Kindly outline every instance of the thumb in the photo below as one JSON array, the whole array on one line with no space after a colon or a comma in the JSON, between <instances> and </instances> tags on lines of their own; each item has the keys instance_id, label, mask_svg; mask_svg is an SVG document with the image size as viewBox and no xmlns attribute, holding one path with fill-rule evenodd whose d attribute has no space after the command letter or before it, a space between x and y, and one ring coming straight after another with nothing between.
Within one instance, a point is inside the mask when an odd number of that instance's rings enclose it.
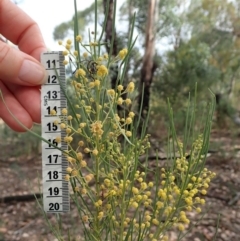
<instances>
[{"instance_id":1,"label":"thumb","mask_svg":"<svg viewBox=\"0 0 240 241\"><path fill-rule=\"evenodd\" d=\"M19 50L12 47L7 44L0 41L0 80L6 83L13 83L18 85L31 86L40 85L45 83L47 79L47 75L46 71L42 65L38 61L32 57L24 53Z\"/></svg>"}]
</instances>

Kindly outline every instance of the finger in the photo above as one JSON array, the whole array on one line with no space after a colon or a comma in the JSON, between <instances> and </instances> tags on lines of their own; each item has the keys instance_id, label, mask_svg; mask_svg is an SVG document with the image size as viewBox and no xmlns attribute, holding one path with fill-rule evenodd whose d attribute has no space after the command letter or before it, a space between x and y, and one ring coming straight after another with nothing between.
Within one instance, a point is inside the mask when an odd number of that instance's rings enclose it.
<instances>
[{"instance_id":1,"label":"finger","mask_svg":"<svg viewBox=\"0 0 240 241\"><path fill-rule=\"evenodd\" d=\"M1 80L0 82L0 88L5 102L8 107L17 120L29 129L31 128L33 124L31 116L28 113L7 88ZM15 131L21 132L25 131L25 129L19 125L17 121L10 115L8 110L3 102L1 97L0 102L0 116L7 125Z\"/></svg>"},{"instance_id":2,"label":"finger","mask_svg":"<svg viewBox=\"0 0 240 241\"><path fill-rule=\"evenodd\" d=\"M40 91L40 87L17 86L18 85L7 84L7 87L10 92L13 93L13 94L17 100L28 113L31 117L32 121L36 123L40 123L41 121L41 104Z\"/></svg>"},{"instance_id":3,"label":"finger","mask_svg":"<svg viewBox=\"0 0 240 241\"><path fill-rule=\"evenodd\" d=\"M12 42L18 46L20 50L32 56L38 60L40 60L40 53L46 51L46 47L42 36L38 26L29 16L18 7L9 0L0 0L0 33Z\"/></svg>"},{"instance_id":4,"label":"finger","mask_svg":"<svg viewBox=\"0 0 240 241\"><path fill-rule=\"evenodd\" d=\"M17 85L28 85L32 86L36 85L40 85L46 82L47 78L47 73L43 66L36 60L32 57L0 41L0 76L1 80L5 82L9 82L13 83Z\"/></svg>"}]
</instances>

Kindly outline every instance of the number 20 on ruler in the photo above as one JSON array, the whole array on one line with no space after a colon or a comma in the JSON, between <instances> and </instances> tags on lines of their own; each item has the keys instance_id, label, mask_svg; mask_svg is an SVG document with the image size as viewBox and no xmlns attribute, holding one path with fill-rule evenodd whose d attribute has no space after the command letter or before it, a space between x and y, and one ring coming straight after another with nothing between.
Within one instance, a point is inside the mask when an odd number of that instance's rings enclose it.
<instances>
[{"instance_id":1,"label":"number 20 on ruler","mask_svg":"<svg viewBox=\"0 0 240 241\"><path fill-rule=\"evenodd\" d=\"M70 207L69 200L69 187L68 182L64 180L66 173L66 169L68 165L66 158L61 151L53 147L52 145L56 146L62 150L67 150L67 146L65 142L58 143L55 138L60 137L63 141L64 133L56 122L57 119L60 124L61 110L67 107L67 102L61 87L65 89L66 88L65 67L63 64L64 57L61 52L48 52L41 55L41 62L45 68L48 74L48 82L42 86L41 93L41 111L42 133L42 137L52 144L42 141L42 164L43 186L43 200L44 210L47 212L68 212ZM57 114L56 116L51 116L51 110L55 110ZM60 86L59 82L61 82L61 86Z\"/></svg>"}]
</instances>

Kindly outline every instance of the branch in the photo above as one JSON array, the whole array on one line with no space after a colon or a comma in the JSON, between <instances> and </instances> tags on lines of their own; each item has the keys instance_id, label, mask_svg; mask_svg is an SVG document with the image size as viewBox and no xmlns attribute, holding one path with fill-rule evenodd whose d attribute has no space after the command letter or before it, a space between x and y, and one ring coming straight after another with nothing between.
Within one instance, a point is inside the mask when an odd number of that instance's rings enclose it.
<instances>
[{"instance_id":1,"label":"branch","mask_svg":"<svg viewBox=\"0 0 240 241\"><path fill-rule=\"evenodd\" d=\"M35 200L38 199L42 198L42 194L40 193L36 193L34 194L18 195L12 196L0 197L0 203L4 203L19 202L30 202Z\"/></svg>"}]
</instances>

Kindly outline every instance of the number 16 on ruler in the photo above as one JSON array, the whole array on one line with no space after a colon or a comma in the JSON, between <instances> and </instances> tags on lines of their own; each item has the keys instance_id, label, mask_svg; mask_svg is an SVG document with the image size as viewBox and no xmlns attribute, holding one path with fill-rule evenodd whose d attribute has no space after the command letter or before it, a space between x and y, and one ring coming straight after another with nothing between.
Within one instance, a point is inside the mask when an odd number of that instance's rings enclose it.
<instances>
[{"instance_id":1,"label":"number 16 on ruler","mask_svg":"<svg viewBox=\"0 0 240 241\"><path fill-rule=\"evenodd\" d=\"M42 137L52 144L42 142L42 163L43 185L43 198L44 210L47 212L64 212L69 211L70 206L69 203L69 189L68 182L64 180L66 173L66 169L68 165L66 158L61 151L53 147L52 145L56 146L62 150L67 150L67 145L63 142L58 143L55 138L60 137L62 141L65 133L60 128L56 121L60 122L60 118L57 116L61 115L61 109L66 108L67 106L67 101L61 89L61 87L66 88L65 73L65 68L63 64L64 57L61 52L48 52L41 55L41 62L48 73L48 82L42 86L41 93L41 110L42 132ZM55 116L49 115L53 109L58 114ZM59 81L61 82L61 86L60 86Z\"/></svg>"}]
</instances>

